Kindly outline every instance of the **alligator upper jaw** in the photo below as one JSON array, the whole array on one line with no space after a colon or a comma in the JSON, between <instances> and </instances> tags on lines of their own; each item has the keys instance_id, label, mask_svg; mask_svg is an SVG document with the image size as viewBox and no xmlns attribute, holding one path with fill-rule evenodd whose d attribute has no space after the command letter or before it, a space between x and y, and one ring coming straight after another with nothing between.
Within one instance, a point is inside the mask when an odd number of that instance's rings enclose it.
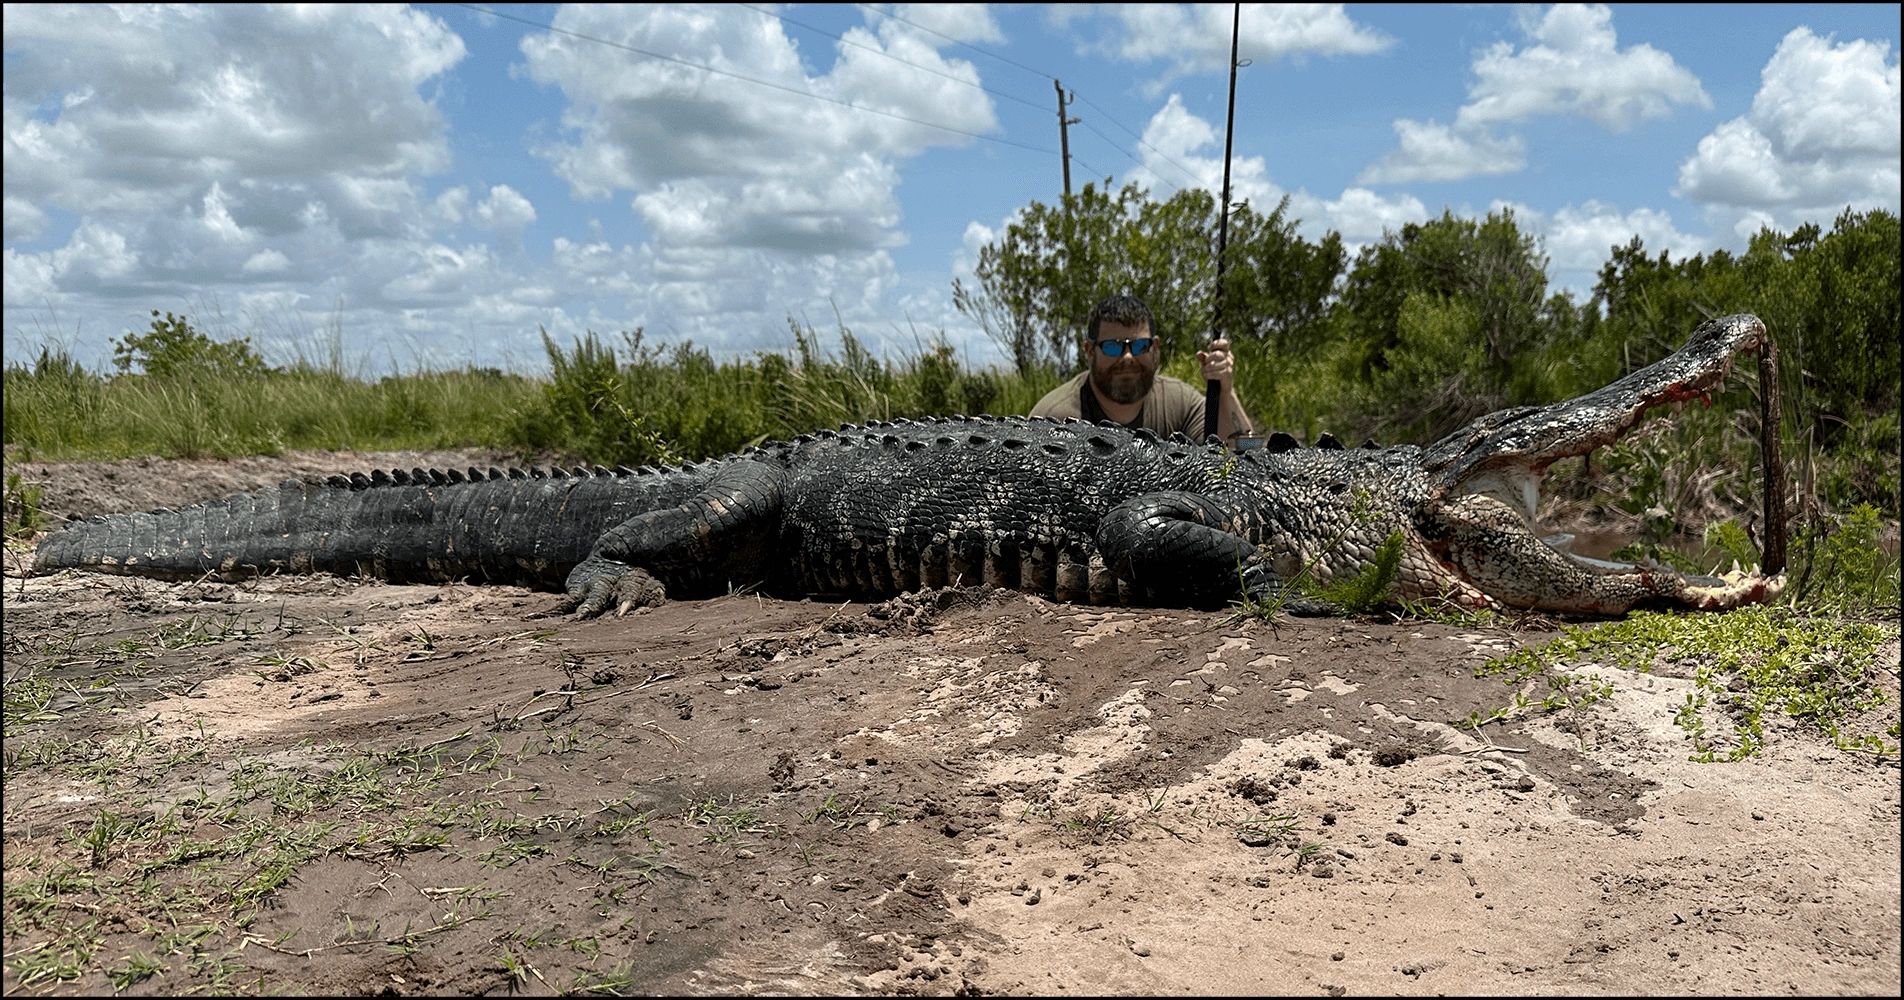
<instances>
[{"instance_id":1,"label":"alligator upper jaw","mask_svg":"<svg viewBox=\"0 0 1904 1000\"><path fill-rule=\"evenodd\" d=\"M1682 349L1601 389L1548 406L1510 408L1485 415L1423 450L1423 463L1433 490L1446 497L1491 489L1491 480L1531 475L1537 485L1539 475L1557 460L1587 454L1624 436L1650 409L1694 399L1708 399L1708 393L1724 381L1737 354L1758 351L1766 341L1766 327L1754 316L1741 314L1708 321L1697 328Z\"/></svg>"}]
</instances>

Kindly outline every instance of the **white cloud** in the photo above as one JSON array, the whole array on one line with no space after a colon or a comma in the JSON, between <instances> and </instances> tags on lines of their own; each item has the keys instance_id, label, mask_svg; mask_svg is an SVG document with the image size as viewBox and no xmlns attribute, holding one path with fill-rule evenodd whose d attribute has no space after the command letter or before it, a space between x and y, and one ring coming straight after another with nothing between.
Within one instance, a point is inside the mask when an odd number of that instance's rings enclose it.
<instances>
[{"instance_id":1,"label":"white cloud","mask_svg":"<svg viewBox=\"0 0 1904 1000\"><path fill-rule=\"evenodd\" d=\"M743 7L654 6L610 11L566 6L554 21L561 28L709 67L716 73L661 59L637 57L559 33L532 35L522 43L528 76L564 97L561 137L537 150L579 198L623 197L648 238L638 246L619 246L606 239L556 241L557 271L626 309L618 326L653 326L656 336L689 337L712 348L784 342L787 312L806 313L823 331L831 328L835 310L852 326L885 314L880 298L893 290L897 272L887 251L904 242L897 190L903 163L933 147L965 145L996 128L994 109L973 64L941 53L954 40L997 41L1002 36L988 11L947 5L899 8L899 20L868 13L867 26L848 29L831 65L809 68L779 22Z\"/></svg>"},{"instance_id":2,"label":"white cloud","mask_svg":"<svg viewBox=\"0 0 1904 1000\"><path fill-rule=\"evenodd\" d=\"M938 3L934 4L895 4L893 14L925 30L928 36L921 40L931 44L934 40L947 44L954 42L969 43L981 42L994 43L1005 41L1005 36L992 15L988 4L958 3Z\"/></svg>"},{"instance_id":3,"label":"white cloud","mask_svg":"<svg viewBox=\"0 0 1904 1000\"><path fill-rule=\"evenodd\" d=\"M1185 109L1179 94L1172 94L1144 127L1141 163L1126 178L1153 191L1159 199L1168 197L1170 191L1189 186L1201 187L1220 198L1224 167L1221 137L1214 126ZM1268 180L1265 160L1261 157L1234 157L1230 166L1231 202L1249 201L1263 211L1270 211L1282 196L1282 190Z\"/></svg>"},{"instance_id":4,"label":"white cloud","mask_svg":"<svg viewBox=\"0 0 1904 1000\"><path fill-rule=\"evenodd\" d=\"M18 303L25 309L39 309L50 304L57 291L54 262L49 255L22 253L9 246L4 249L4 284L8 303Z\"/></svg>"},{"instance_id":5,"label":"white cloud","mask_svg":"<svg viewBox=\"0 0 1904 1000\"><path fill-rule=\"evenodd\" d=\"M1639 121L1667 117L1678 104L1706 108L1713 105L1697 78L1666 54L1645 44L1619 49L1610 9L1601 5L1558 4L1536 18L1524 14L1522 27L1532 44L1519 49L1502 41L1481 52L1473 64L1475 79L1451 126L1400 118L1393 123L1399 146L1359 174L1357 183L1448 181L1519 172L1528 162L1523 138L1496 133L1500 127L1541 117L1581 116L1611 131L1623 132Z\"/></svg>"},{"instance_id":6,"label":"white cloud","mask_svg":"<svg viewBox=\"0 0 1904 1000\"><path fill-rule=\"evenodd\" d=\"M1593 121L1613 132L1624 131L1640 120L1667 117L1675 104L1709 108L1713 104L1696 77L1663 52L1644 44L1618 49L1610 8L1600 5L1557 4L1527 28L1535 44L1518 51L1503 41L1484 51L1473 66L1477 78L1455 122L1457 129L1467 130L1550 115L1576 115Z\"/></svg>"},{"instance_id":7,"label":"white cloud","mask_svg":"<svg viewBox=\"0 0 1904 1000\"><path fill-rule=\"evenodd\" d=\"M468 290L479 287L493 259L486 246L474 245L458 250L438 243L421 249L409 262L409 267L386 284L385 300L397 305L420 305L447 302L464 295Z\"/></svg>"},{"instance_id":8,"label":"white cloud","mask_svg":"<svg viewBox=\"0 0 1904 1000\"><path fill-rule=\"evenodd\" d=\"M1118 4L1099 7L1115 21L1109 30L1114 38L1083 43L1081 51L1142 63L1161 62L1168 65L1162 77L1147 84L1153 94L1177 78L1194 73L1229 72L1232 30L1235 26L1238 59L1260 62L1310 55L1365 55L1382 51L1393 45L1393 40L1350 19L1342 4L1245 4L1237 21L1229 4Z\"/></svg>"},{"instance_id":9,"label":"white cloud","mask_svg":"<svg viewBox=\"0 0 1904 1000\"><path fill-rule=\"evenodd\" d=\"M932 38L888 18L876 30L851 29L830 72L810 77L778 22L741 7L655 7L633 9L564 8L555 19L560 28L708 66L717 73L659 59L642 59L562 34L531 35L522 44L532 78L560 88L568 103L562 119L566 138L540 151L580 198L633 192L632 206L660 242L833 254L871 253L894 244L898 220L896 163L936 145L962 145L971 139L905 119L981 134L995 126L992 107L971 64L939 56ZM868 49L886 52L932 72L881 57Z\"/></svg>"},{"instance_id":10,"label":"white cloud","mask_svg":"<svg viewBox=\"0 0 1904 1000\"><path fill-rule=\"evenodd\" d=\"M47 217L45 213L26 199L7 194L4 198L4 234L7 243L36 240L47 225Z\"/></svg>"},{"instance_id":11,"label":"white cloud","mask_svg":"<svg viewBox=\"0 0 1904 1000\"><path fill-rule=\"evenodd\" d=\"M214 181L201 203L202 208L200 220L207 233L216 241L234 245L243 245L252 239L233 218L227 205L228 200L218 182Z\"/></svg>"},{"instance_id":12,"label":"white cloud","mask_svg":"<svg viewBox=\"0 0 1904 1000\"><path fill-rule=\"evenodd\" d=\"M1900 105L1899 64L1887 43L1859 40L1838 44L1801 26L1787 34L1761 73L1761 85L1748 114L1722 123L1699 142L1696 153L1681 164L1675 194L1708 206L1721 221L1729 217L1743 236L1766 224L1787 228L1807 218L1830 217L1846 207L1899 209Z\"/></svg>"},{"instance_id":13,"label":"white cloud","mask_svg":"<svg viewBox=\"0 0 1904 1000\"><path fill-rule=\"evenodd\" d=\"M475 212L479 225L500 233L519 237L521 231L536 220L536 210L529 200L507 185L496 185L491 188L489 196L477 205Z\"/></svg>"},{"instance_id":14,"label":"white cloud","mask_svg":"<svg viewBox=\"0 0 1904 1000\"><path fill-rule=\"evenodd\" d=\"M277 274L287 271L290 266L289 258L280 251L272 248L254 253L242 266L242 272L249 274Z\"/></svg>"},{"instance_id":15,"label":"white cloud","mask_svg":"<svg viewBox=\"0 0 1904 1000\"><path fill-rule=\"evenodd\" d=\"M438 18L414 9L385 6L347 7L25 5L7 9L4 169L8 206L7 332L32 325L42 312L81 317L100 338L151 308L189 308L204 302L279 309L304 298L376 305L377 289L390 281L388 246L423 237L436 222L420 210L417 179L449 165L446 123L425 90L464 58L464 45ZM13 244L45 238L55 245L32 249ZM70 230L47 232L53 218L62 218Z\"/></svg>"},{"instance_id":16,"label":"white cloud","mask_svg":"<svg viewBox=\"0 0 1904 1000\"><path fill-rule=\"evenodd\" d=\"M1291 198L1291 212L1304 222L1300 228L1307 239L1320 239L1329 229L1339 233L1348 252L1352 255L1365 246L1379 242L1386 233L1399 230L1404 224L1426 221L1429 217L1428 210L1420 200L1410 195L1385 197L1363 188L1353 187L1344 190L1335 200L1320 199L1305 192Z\"/></svg>"},{"instance_id":17,"label":"white cloud","mask_svg":"<svg viewBox=\"0 0 1904 1000\"><path fill-rule=\"evenodd\" d=\"M306 177L393 178L441 169L449 161L441 116L416 90L463 58L463 44L435 18L411 9L384 6L280 8L244 5L203 8L20 5L7 10L5 182L9 193L75 211L161 210L221 179ZM260 35L274 39L268 50L255 43Z\"/></svg>"},{"instance_id":18,"label":"white cloud","mask_svg":"<svg viewBox=\"0 0 1904 1000\"><path fill-rule=\"evenodd\" d=\"M17 254L9 247L8 296L10 300L15 293L11 279L16 269L30 279L24 292L46 295L73 288L91 292L112 294L118 283L134 275L141 265L140 254L120 231L91 221L81 223L64 246L38 254Z\"/></svg>"},{"instance_id":19,"label":"white cloud","mask_svg":"<svg viewBox=\"0 0 1904 1000\"><path fill-rule=\"evenodd\" d=\"M1424 123L1398 118L1393 124L1400 146L1357 176L1357 183L1401 183L1419 181L1445 181L1517 172L1526 166L1525 142L1518 136L1499 138L1477 131L1459 131L1432 121Z\"/></svg>"},{"instance_id":20,"label":"white cloud","mask_svg":"<svg viewBox=\"0 0 1904 1000\"><path fill-rule=\"evenodd\" d=\"M447 189L439 194L433 203L433 209L436 215L442 222L452 225L461 223L468 209L470 196L469 190L465 187L459 186Z\"/></svg>"},{"instance_id":21,"label":"white cloud","mask_svg":"<svg viewBox=\"0 0 1904 1000\"><path fill-rule=\"evenodd\" d=\"M1599 270L1610 258L1613 248L1627 246L1637 235L1650 255L1666 252L1681 260L1716 249L1707 239L1680 231L1667 211L1645 207L1623 211L1616 206L1593 199L1577 205L1568 205L1548 215L1521 204L1495 204L1491 209L1511 208L1522 231L1537 235L1549 260L1549 272L1555 286L1573 292L1578 299L1584 300L1597 280Z\"/></svg>"}]
</instances>

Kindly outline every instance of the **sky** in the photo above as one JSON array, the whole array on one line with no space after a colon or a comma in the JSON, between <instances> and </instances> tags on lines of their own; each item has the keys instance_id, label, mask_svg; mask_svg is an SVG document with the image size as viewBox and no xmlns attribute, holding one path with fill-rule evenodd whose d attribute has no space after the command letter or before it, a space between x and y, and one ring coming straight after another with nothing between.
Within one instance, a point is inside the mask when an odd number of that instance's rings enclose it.
<instances>
[{"instance_id":1,"label":"sky","mask_svg":"<svg viewBox=\"0 0 1904 1000\"><path fill-rule=\"evenodd\" d=\"M648 346L691 341L723 359L792 349L791 319L835 343L842 324L883 357L912 355L941 337L974 367L1003 363L997 344L951 305L954 279L970 282L979 251L1031 203L1057 204L1064 189L1057 96L1066 92L1072 186L1138 183L1162 199L1186 187L1222 189L1233 5L729 4L712 5L137 6L10 4L4 8L4 349L11 363L52 345L103 371L115 337L147 329L153 309L182 313L214 337L248 336L271 362L340 358L361 375L478 365L546 373L542 342L641 329ZM1266 212L1285 196L1305 238L1338 232L1353 251L1408 223L1509 208L1548 258L1551 284L1584 301L1612 246L1640 237L1651 253L1739 252L1760 228L1826 227L1845 209L1900 211L1898 6L1769 3L1674 5L1240 5L1231 178L1233 197Z\"/></svg>"}]
</instances>

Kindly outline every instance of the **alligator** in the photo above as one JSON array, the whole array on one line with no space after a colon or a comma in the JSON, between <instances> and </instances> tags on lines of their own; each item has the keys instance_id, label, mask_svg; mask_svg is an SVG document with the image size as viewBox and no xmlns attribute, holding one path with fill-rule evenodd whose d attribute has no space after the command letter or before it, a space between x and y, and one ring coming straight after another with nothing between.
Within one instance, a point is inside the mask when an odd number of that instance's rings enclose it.
<instances>
[{"instance_id":1,"label":"alligator","mask_svg":"<svg viewBox=\"0 0 1904 1000\"><path fill-rule=\"evenodd\" d=\"M1466 607L1614 617L1635 608L1722 609L1776 597L1785 577L1752 569L1711 576L1583 557L1543 538L1534 521L1540 481L1549 465L1617 441L1650 409L1710 396L1738 354L1770 343L1757 317L1737 315L1702 323L1680 350L1601 389L1554 405L1513 407L1485 415L1429 446L1227 449L1213 438L1198 442L1110 425L1023 417L963 417L866 423L775 442L724 457L663 468L397 470L304 479L179 509L92 517L52 532L38 545L32 573L69 568L177 579L324 572L406 582L470 580L561 590L560 610L588 618L669 598L714 596L750 586L768 594L881 599L917 589L979 584L1016 589L1064 602L1219 608L1246 596L1317 609L1293 584L1337 581L1366 570L1398 531L1403 548L1391 595L1404 600L1444 599Z\"/></svg>"}]
</instances>

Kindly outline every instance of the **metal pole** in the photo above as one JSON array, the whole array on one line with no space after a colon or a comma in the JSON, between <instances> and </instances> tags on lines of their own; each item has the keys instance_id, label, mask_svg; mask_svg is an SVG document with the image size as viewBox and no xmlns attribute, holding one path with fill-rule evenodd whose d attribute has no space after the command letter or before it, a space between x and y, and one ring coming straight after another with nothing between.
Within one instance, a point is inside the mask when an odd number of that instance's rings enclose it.
<instances>
[{"instance_id":1,"label":"metal pole","mask_svg":"<svg viewBox=\"0 0 1904 1000\"><path fill-rule=\"evenodd\" d=\"M1225 137L1225 152L1220 214L1220 223L1215 273L1216 277L1212 319L1212 341L1221 338L1222 293L1227 239L1227 223L1231 193L1231 165L1240 18L1240 3L1233 4L1233 23L1230 65L1228 108ZM1217 434L1219 425L1218 414L1221 404L1221 389L1219 383L1210 379L1206 384L1205 437Z\"/></svg>"}]
</instances>

